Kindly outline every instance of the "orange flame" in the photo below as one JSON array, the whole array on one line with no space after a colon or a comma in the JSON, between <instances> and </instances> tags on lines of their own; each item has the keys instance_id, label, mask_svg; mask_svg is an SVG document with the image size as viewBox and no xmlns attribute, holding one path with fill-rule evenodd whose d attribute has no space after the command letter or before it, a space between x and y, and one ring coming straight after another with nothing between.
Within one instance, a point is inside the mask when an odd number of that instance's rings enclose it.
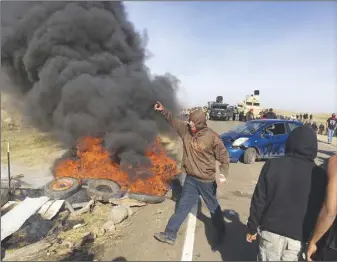
<instances>
[{"instance_id":1,"label":"orange flame","mask_svg":"<svg viewBox=\"0 0 337 262\"><path fill-rule=\"evenodd\" d=\"M77 160L68 159L61 162L56 166L55 173L55 177L72 177L79 180L84 179L103 179L112 180L118 183L124 191L128 190L135 193L142 193L152 195L165 195L168 190L168 184L172 178L178 174L177 166L175 161L166 155L165 150L157 138L153 146L148 149L146 155L151 161L151 166L148 171L155 175L146 178L142 178L137 176L131 181L126 171L121 170L119 164L112 161L110 153L102 146L102 139L91 137L85 137L79 140L77 148ZM142 170L142 166L134 170L136 173Z\"/></svg>"}]
</instances>

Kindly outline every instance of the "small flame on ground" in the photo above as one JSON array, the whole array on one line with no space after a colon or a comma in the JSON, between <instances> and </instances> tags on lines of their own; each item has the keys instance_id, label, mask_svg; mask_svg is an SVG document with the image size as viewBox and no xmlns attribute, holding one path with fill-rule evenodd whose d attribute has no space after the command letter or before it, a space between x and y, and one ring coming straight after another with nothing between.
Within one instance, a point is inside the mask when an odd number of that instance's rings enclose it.
<instances>
[{"instance_id":1,"label":"small flame on ground","mask_svg":"<svg viewBox=\"0 0 337 262\"><path fill-rule=\"evenodd\" d=\"M168 190L168 184L179 172L176 163L172 158L168 157L163 146L160 143L158 137L154 144L147 151L146 156L150 159L152 164L150 168L146 169L147 173L152 173L153 175L145 178L137 175L137 173L142 171L141 167L134 169L136 175L131 181L127 172L122 170L118 163L113 162L110 154L102 145L102 139L93 137L85 137L80 139L77 145L77 160L68 159L61 162L56 166L55 173L55 177L72 177L79 180L84 179L103 179L112 180L116 182L121 186L123 191L129 190L129 192L164 196Z\"/></svg>"}]
</instances>

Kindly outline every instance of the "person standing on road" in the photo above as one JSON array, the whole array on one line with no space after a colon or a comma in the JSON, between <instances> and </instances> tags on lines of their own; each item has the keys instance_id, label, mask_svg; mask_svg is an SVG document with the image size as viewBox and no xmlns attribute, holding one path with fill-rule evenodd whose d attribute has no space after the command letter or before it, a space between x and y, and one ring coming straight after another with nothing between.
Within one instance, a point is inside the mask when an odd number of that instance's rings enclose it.
<instances>
[{"instance_id":1,"label":"person standing on road","mask_svg":"<svg viewBox=\"0 0 337 262\"><path fill-rule=\"evenodd\" d=\"M315 227L313 235L308 245L307 253L306 253L308 261L312 261L313 258L318 261L337 261L337 218L336 220L337 212L337 155L333 155L329 160L328 165L328 178L326 199L325 199Z\"/></svg>"},{"instance_id":2,"label":"person standing on road","mask_svg":"<svg viewBox=\"0 0 337 262\"><path fill-rule=\"evenodd\" d=\"M258 230L260 236L258 258L259 261L298 261L303 251L303 245L309 238L309 236L312 231L324 198L326 173L322 168L317 166L314 161L317 155L318 147L317 136L310 127L302 126L294 129L290 134L286 143L286 153L284 157L268 160L263 167L251 201L250 211L250 215L248 219L246 239L249 242L256 240Z\"/></svg>"},{"instance_id":3,"label":"person standing on road","mask_svg":"<svg viewBox=\"0 0 337 262\"><path fill-rule=\"evenodd\" d=\"M161 103L157 102L154 109L162 114L174 128L183 141L183 153L182 168L186 176L183 186L181 198L174 213L169 220L164 232L157 233L153 236L158 240L170 244L174 244L179 230L182 224L193 207L197 202L200 196L202 197L211 214L212 222L217 231L217 245L221 243L225 234L225 223L220 205L216 197L216 192L217 186L215 172L216 174L216 160L220 161L220 182L225 181L229 170L229 160L228 153L222 141L217 133L207 127L206 118L203 111L197 110L190 113L188 123L174 119L169 111L165 109Z\"/></svg>"},{"instance_id":4,"label":"person standing on road","mask_svg":"<svg viewBox=\"0 0 337 262\"><path fill-rule=\"evenodd\" d=\"M277 117L275 113L274 113L272 108L270 108L266 114L266 118L269 119L277 119Z\"/></svg>"},{"instance_id":5,"label":"person standing on road","mask_svg":"<svg viewBox=\"0 0 337 262\"><path fill-rule=\"evenodd\" d=\"M248 111L246 117L247 121L255 120L254 119L253 109L250 109L249 112Z\"/></svg>"},{"instance_id":6,"label":"person standing on road","mask_svg":"<svg viewBox=\"0 0 337 262\"><path fill-rule=\"evenodd\" d=\"M328 127L328 143L331 144L333 138L337 123L336 115L334 112L331 117L327 119Z\"/></svg>"},{"instance_id":7,"label":"person standing on road","mask_svg":"<svg viewBox=\"0 0 337 262\"><path fill-rule=\"evenodd\" d=\"M316 122L313 122L311 125L311 127L316 134L318 130L318 128Z\"/></svg>"},{"instance_id":8,"label":"person standing on road","mask_svg":"<svg viewBox=\"0 0 337 262\"><path fill-rule=\"evenodd\" d=\"M233 121L237 121L238 119L238 109L236 105L234 108L233 117Z\"/></svg>"},{"instance_id":9,"label":"person standing on road","mask_svg":"<svg viewBox=\"0 0 337 262\"><path fill-rule=\"evenodd\" d=\"M245 120L244 113L242 110L239 114L239 121L244 122Z\"/></svg>"},{"instance_id":10,"label":"person standing on road","mask_svg":"<svg viewBox=\"0 0 337 262\"><path fill-rule=\"evenodd\" d=\"M323 134L325 127L323 123L322 122L319 126L319 134L322 135L323 135Z\"/></svg>"},{"instance_id":11,"label":"person standing on road","mask_svg":"<svg viewBox=\"0 0 337 262\"><path fill-rule=\"evenodd\" d=\"M305 121L306 120L308 119L308 113L304 113L303 117Z\"/></svg>"}]
</instances>

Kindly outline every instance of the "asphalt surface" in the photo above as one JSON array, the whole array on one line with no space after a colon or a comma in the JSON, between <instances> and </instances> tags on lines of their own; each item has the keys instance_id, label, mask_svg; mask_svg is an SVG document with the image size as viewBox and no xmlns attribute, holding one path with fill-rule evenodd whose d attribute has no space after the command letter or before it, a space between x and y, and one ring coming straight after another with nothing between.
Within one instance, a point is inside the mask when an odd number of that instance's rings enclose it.
<instances>
[{"instance_id":1,"label":"asphalt surface","mask_svg":"<svg viewBox=\"0 0 337 262\"><path fill-rule=\"evenodd\" d=\"M214 230L211 223L209 213L203 204L201 205L195 230L194 246L193 251L193 261L220 261L237 260L256 261L256 244L248 244L245 240L245 225L248 217L250 201L255 185L264 162L262 161L249 165L239 163L231 164L229 176L226 183L218 187L218 198L221 206L224 212L225 219L227 223L227 235L223 244L219 247L217 251L213 252L211 248L212 240L214 236ZM159 260L161 261L180 260L185 239L185 235L187 220L179 232L176 244L172 246L158 242L153 237L153 233L163 231L169 218L173 214L175 204L172 200L167 200L161 204L148 206L140 209L138 213L131 219L131 223L128 228L124 230L127 234L121 234L119 241L112 241L108 249L106 246L102 247L102 252L96 252L96 259L108 261L121 257L127 260L136 261L150 261ZM209 121L208 126L220 134L227 131L235 125L240 123L231 121L226 122L218 121ZM320 163L331 155L336 151L336 147L323 143L319 143L319 151L317 163Z\"/></svg>"}]
</instances>

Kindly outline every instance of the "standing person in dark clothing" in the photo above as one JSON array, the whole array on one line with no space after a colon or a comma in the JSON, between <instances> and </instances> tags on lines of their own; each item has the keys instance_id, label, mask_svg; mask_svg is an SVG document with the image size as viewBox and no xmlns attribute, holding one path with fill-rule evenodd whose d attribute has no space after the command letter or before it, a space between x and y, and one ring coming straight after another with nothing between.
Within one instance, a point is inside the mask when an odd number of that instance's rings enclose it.
<instances>
[{"instance_id":1,"label":"standing person in dark clothing","mask_svg":"<svg viewBox=\"0 0 337 262\"><path fill-rule=\"evenodd\" d=\"M216 160L220 161L220 179L225 180L229 169L229 159L227 151L219 135L209 128L207 126L205 114L202 110L197 110L190 113L188 122L185 122L173 119L171 113L165 109L161 103L157 102L155 106L155 110L160 112L164 116L177 132L183 142L183 153L182 168L186 176L183 186L181 198L174 213L169 220L164 232L157 233L153 236L158 240L170 244L174 244L179 230L184 221L192 208L197 202L200 196L202 197L211 214L212 222L218 233L217 240L217 244L222 242L225 231L225 223L223 217L221 208L216 197L217 184L215 175L216 171Z\"/></svg>"},{"instance_id":2,"label":"standing person in dark clothing","mask_svg":"<svg viewBox=\"0 0 337 262\"><path fill-rule=\"evenodd\" d=\"M313 122L311 125L311 127L316 134L318 130L318 128L316 122Z\"/></svg>"},{"instance_id":3,"label":"standing person in dark clothing","mask_svg":"<svg viewBox=\"0 0 337 262\"><path fill-rule=\"evenodd\" d=\"M305 121L304 125L308 127L311 127L311 125L310 121Z\"/></svg>"},{"instance_id":4,"label":"standing person in dark clothing","mask_svg":"<svg viewBox=\"0 0 337 262\"><path fill-rule=\"evenodd\" d=\"M250 109L246 116L247 121L255 120L254 119L253 109Z\"/></svg>"},{"instance_id":5,"label":"standing person in dark clothing","mask_svg":"<svg viewBox=\"0 0 337 262\"><path fill-rule=\"evenodd\" d=\"M233 118L232 119L233 121L237 120L237 116L238 110L236 106L235 105L233 112Z\"/></svg>"},{"instance_id":6,"label":"standing person in dark clothing","mask_svg":"<svg viewBox=\"0 0 337 262\"><path fill-rule=\"evenodd\" d=\"M315 260L322 261L337 261L337 218L336 220L337 212L337 155L333 155L329 160L328 165L328 180L326 197L317 221L314 231L313 235L309 243L307 251L307 260L312 261L314 255L316 255Z\"/></svg>"},{"instance_id":7,"label":"standing person in dark clothing","mask_svg":"<svg viewBox=\"0 0 337 262\"><path fill-rule=\"evenodd\" d=\"M269 119L277 119L277 117L275 113L274 113L272 108L270 108L266 114L266 118Z\"/></svg>"},{"instance_id":8,"label":"standing person in dark clothing","mask_svg":"<svg viewBox=\"0 0 337 262\"><path fill-rule=\"evenodd\" d=\"M336 115L334 112L331 117L327 119L328 127L328 143L331 144L333 138L337 123Z\"/></svg>"},{"instance_id":9,"label":"standing person in dark clothing","mask_svg":"<svg viewBox=\"0 0 337 262\"><path fill-rule=\"evenodd\" d=\"M300 115L296 114L296 120L299 120L299 116Z\"/></svg>"},{"instance_id":10,"label":"standing person in dark clothing","mask_svg":"<svg viewBox=\"0 0 337 262\"><path fill-rule=\"evenodd\" d=\"M322 122L319 126L319 130L318 134L323 135L323 134L325 127L323 123Z\"/></svg>"},{"instance_id":11,"label":"standing person in dark clothing","mask_svg":"<svg viewBox=\"0 0 337 262\"><path fill-rule=\"evenodd\" d=\"M242 110L239 114L239 121L243 122L244 120L245 122L245 118L244 113Z\"/></svg>"},{"instance_id":12,"label":"standing person in dark clothing","mask_svg":"<svg viewBox=\"0 0 337 262\"><path fill-rule=\"evenodd\" d=\"M311 113L309 117L310 121L313 119L313 115Z\"/></svg>"},{"instance_id":13,"label":"standing person in dark clothing","mask_svg":"<svg viewBox=\"0 0 337 262\"><path fill-rule=\"evenodd\" d=\"M251 201L250 212L247 225L248 232L245 239L249 242L255 241L258 230L260 236L258 260L263 261L298 261L303 250L303 243L308 240L309 236L312 231L321 206L324 199L325 185L325 178L326 174L324 170L316 165L314 161L317 155L318 146L317 137L310 127L301 126L295 129L291 132L286 143L286 147L285 156L277 159L268 160L263 167Z\"/></svg>"},{"instance_id":14,"label":"standing person in dark clothing","mask_svg":"<svg viewBox=\"0 0 337 262\"><path fill-rule=\"evenodd\" d=\"M300 116L300 121L302 121L303 117L302 113L300 113L299 118Z\"/></svg>"}]
</instances>

